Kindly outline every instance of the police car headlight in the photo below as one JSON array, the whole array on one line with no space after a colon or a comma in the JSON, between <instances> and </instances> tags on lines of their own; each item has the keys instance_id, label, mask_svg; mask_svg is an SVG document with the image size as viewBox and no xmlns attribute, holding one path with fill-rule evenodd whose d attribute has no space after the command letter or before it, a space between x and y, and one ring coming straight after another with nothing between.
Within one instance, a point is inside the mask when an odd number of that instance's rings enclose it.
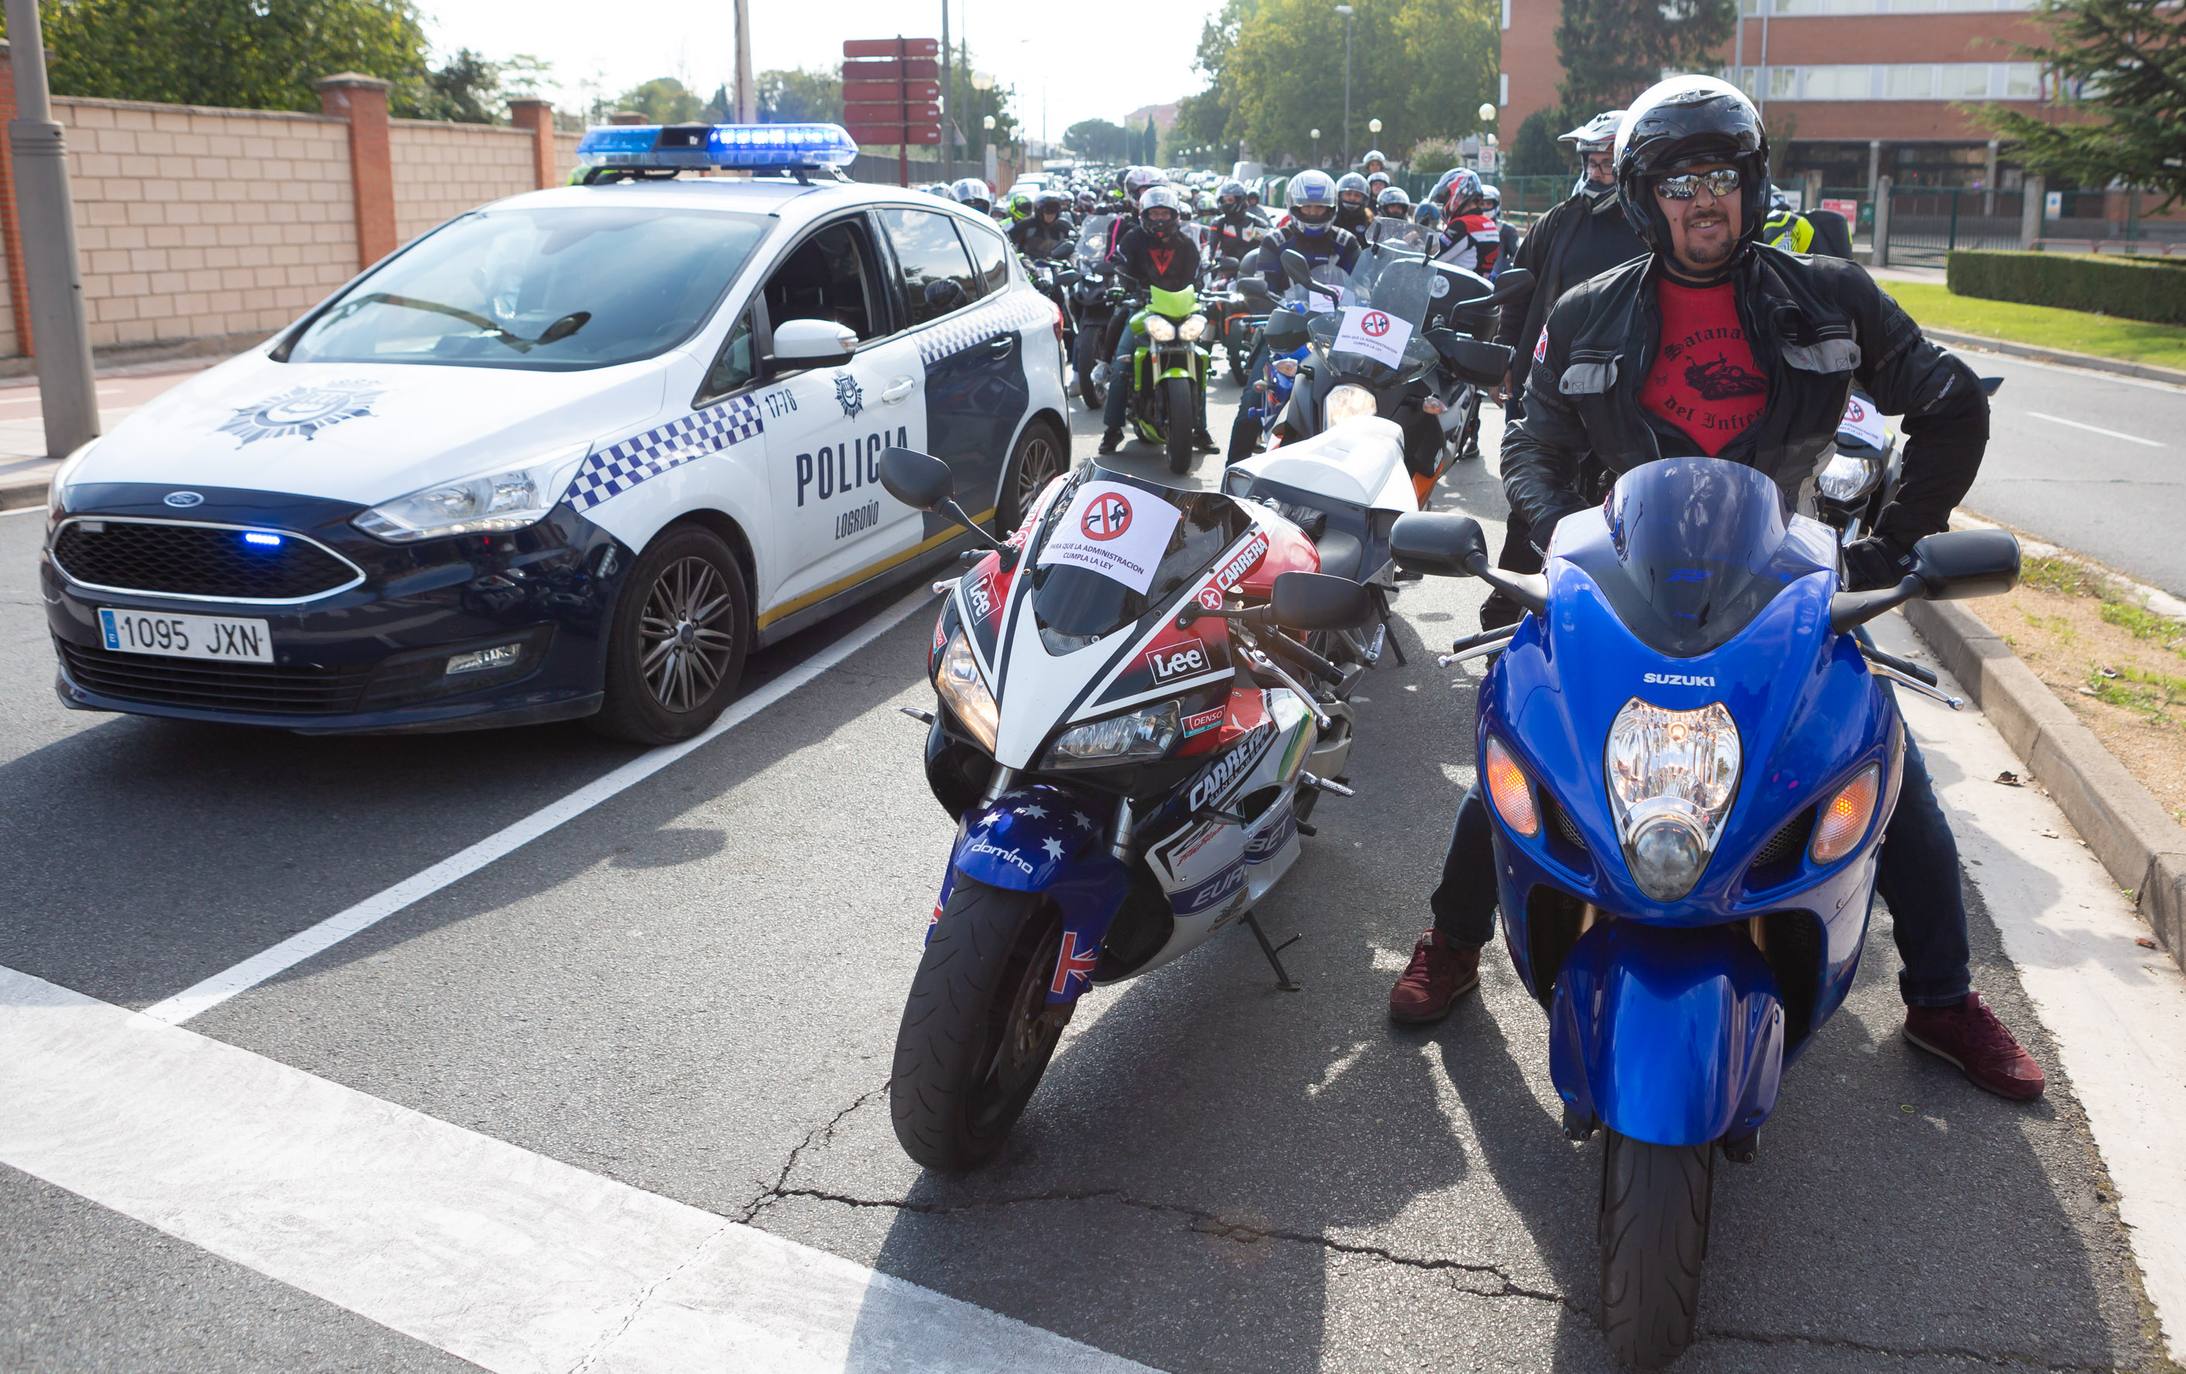
<instances>
[{"instance_id":1,"label":"police car headlight","mask_svg":"<svg viewBox=\"0 0 2186 1374\"><path fill-rule=\"evenodd\" d=\"M58 511L61 507L63 494L72 481L75 472L100 441L96 436L71 452L56 469L50 481L47 502L48 509Z\"/></svg>"},{"instance_id":2,"label":"police car headlight","mask_svg":"<svg viewBox=\"0 0 2186 1374\"><path fill-rule=\"evenodd\" d=\"M510 531L537 523L555 508L570 484L589 449L581 447L527 466L441 483L376 506L354 518L353 526L379 539L400 543L464 534Z\"/></svg>"},{"instance_id":3,"label":"police car headlight","mask_svg":"<svg viewBox=\"0 0 2186 1374\"><path fill-rule=\"evenodd\" d=\"M1619 711L1610 732L1604 763L1610 799L1629 868L1642 893L1657 901L1670 901L1683 897L1698 879L1719 837L1741 773L1741 746L1736 724L1721 702L1690 711L1670 710L1633 698Z\"/></svg>"},{"instance_id":4,"label":"police car headlight","mask_svg":"<svg viewBox=\"0 0 2186 1374\"><path fill-rule=\"evenodd\" d=\"M1872 458L1838 451L1828 460L1818 477L1818 485L1823 496L1835 502L1844 503L1858 499L1870 491L1882 473L1878 455Z\"/></svg>"},{"instance_id":5,"label":"police car headlight","mask_svg":"<svg viewBox=\"0 0 2186 1374\"><path fill-rule=\"evenodd\" d=\"M1052 769L1099 766L1130 760L1154 760L1165 757L1180 735L1180 705L1173 700L1132 712L1076 726L1064 732L1051 747L1044 764Z\"/></svg>"},{"instance_id":6,"label":"police car headlight","mask_svg":"<svg viewBox=\"0 0 2186 1374\"><path fill-rule=\"evenodd\" d=\"M938 697L975 741L992 754L998 731L998 705L981 673L965 632L961 627L952 637L944 652L936 674L935 685Z\"/></svg>"},{"instance_id":7,"label":"police car headlight","mask_svg":"<svg viewBox=\"0 0 2186 1374\"><path fill-rule=\"evenodd\" d=\"M1149 338L1156 342L1171 342L1177 337L1177 326L1164 316L1150 315L1146 318L1145 327Z\"/></svg>"},{"instance_id":8,"label":"police car headlight","mask_svg":"<svg viewBox=\"0 0 2186 1374\"><path fill-rule=\"evenodd\" d=\"M1177 331L1178 337L1187 342L1197 341L1206 331L1208 324L1206 316L1194 315L1182 322Z\"/></svg>"},{"instance_id":9,"label":"police car headlight","mask_svg":"<svg viewBox=\"0 0 2186 1374\"><path fill-rule=\"evenodd\" d=\"M1357 419L1374 417L1378 412L1378 405L1372 393L1365 388L1354 384L1342 384L1333 389L1324 403L1327 425L1333 426Z\"/></svg>"}]
</instances>

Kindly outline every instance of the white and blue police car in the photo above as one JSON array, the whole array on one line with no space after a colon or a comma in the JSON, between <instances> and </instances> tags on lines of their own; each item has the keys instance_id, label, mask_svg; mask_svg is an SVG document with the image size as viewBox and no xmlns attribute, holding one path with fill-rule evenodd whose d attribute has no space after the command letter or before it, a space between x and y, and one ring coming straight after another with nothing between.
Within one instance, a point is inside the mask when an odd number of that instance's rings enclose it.
<instances>
[{"instance_id":1,"label":"white and blue police car","mask_svg":"<svg viewBox=\"0 0 2186 1374\"><path fill-rule=\"evenodd\" d=\"M1008 529L1069 458L1059 321L991 221L927 195L841 179L857 148L833 125L601 127L581 140L581 184L515 196L448 221L373 266L266 344L175 388L69 458L55 478L41 573L63 702L72 707L328 732L469 728L590 716L610 734L651 743L692 736L732 698L747 653L948 558L962 532L890 499L878 482L878 455L900 445L943 456L972 515ZM683 177L719 168L753 175Z\"/></svg>"}]
</instances>

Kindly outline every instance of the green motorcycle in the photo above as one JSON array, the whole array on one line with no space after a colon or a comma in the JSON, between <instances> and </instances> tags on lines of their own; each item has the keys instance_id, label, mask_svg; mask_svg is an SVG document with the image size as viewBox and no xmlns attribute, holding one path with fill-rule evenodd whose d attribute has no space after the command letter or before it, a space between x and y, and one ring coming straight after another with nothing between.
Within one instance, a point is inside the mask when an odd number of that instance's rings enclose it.
<instances>
[{"instance_id":1,"label":"green motorcycle","mask_svg":"<svg viewBox=\"0 0 2186 1374\"><path fill-rule=\"evenodd\" d=\"M1130 327L1138 341L1134 354L1130 415L1137 433L1144 441L1166 448L1171 471L1180 475L1190 470L1201 425L1210 351L1198 343L1208 330L1208 319L1199 313L1196 289L1170 291L1151 286L1147 304L1130 318Z\"/></svg>"}]
</instances>

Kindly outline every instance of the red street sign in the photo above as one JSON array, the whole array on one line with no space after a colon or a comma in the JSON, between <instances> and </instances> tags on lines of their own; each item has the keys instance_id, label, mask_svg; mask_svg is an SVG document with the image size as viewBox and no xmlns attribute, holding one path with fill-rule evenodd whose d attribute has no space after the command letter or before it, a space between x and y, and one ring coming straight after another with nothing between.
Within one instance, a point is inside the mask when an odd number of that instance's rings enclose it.
<instances>
[{"instance_id":1,"label":"red street sign","mask_svg":"<svg viewBox=\"0 0 2186 1374\"><path fill-rule=\"evenodd\" d=\"M915 101L937 101L940 97L940 83L930 80L912 80L903 82L846 80L843 85L843 98L848 103L892 104L901 99Z\"/></svg>"},{"instance_id":2,"label":"red street sign","mask_svg":"<svg viewBox=\"0 0 2186 1374\"><path fill-rule=\"evenodd\" d=\"M847 58L893 57L900 55L915 57L936 57L939 52L939 41L933 38L846 40L843 45L843 54Z\"/></svg>"},{"instance_id":3,"label":"red street sign","mask_svg":"<svg viewBox=\"0 0 2186 1374\"><path fill-rule=\"evenodd\" d=\"M900 61L893 59L868 59L844 62L842 73L844 81L893 81L905 78L938 78L940 71L938 60L930 57L915 57Z\"/></svg>"},{"instance_id":4,"label":"red street sign","mask_svg":"<svg viewBox=\"0 0 2186 1374\"><path fill-rule=\"evenodd\" d=\"M863 147L868 145L891 146L918 145L937 145L941 142L939 126L934 124L915 124L907 128L900 124L881 124L865 125L850 123L846 127L852 138Z\"/></svg>"},{"instance_id":5,"label":"red street sign","mask_svg":"<svg viewBox=\"0 0 2186 1374\"><path fill-rule=\"evenodd\" d=\"M941 111L938 102L914 100L906 102L890 100L885 102L861 103L849 103L845 105L845 122L850 123L864 122L870 124L939 122Z\"/></svg>"}]
</instances>

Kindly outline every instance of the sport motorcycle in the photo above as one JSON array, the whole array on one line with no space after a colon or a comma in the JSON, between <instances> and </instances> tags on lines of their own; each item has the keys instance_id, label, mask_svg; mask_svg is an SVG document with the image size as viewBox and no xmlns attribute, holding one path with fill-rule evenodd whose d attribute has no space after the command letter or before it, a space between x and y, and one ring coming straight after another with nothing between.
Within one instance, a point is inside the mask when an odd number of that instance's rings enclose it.
<instances>
[{"instance_id":1,"label":"sport motorcycle","mask_svg":"<svg viewBox=\"0 0 2186 1374\"><path fill-rule=\"evenodd\" d=\"M1106 399L1105 376L1115 341L1116 316L1120 300L1106 259L1118 217L1115 213L1090 214L1078 232L1075 251L1076 281L1071 285L1070 297L1076 322L1076 347L1071 358L1079 397L1089 409L1099 413Z\"/></svg>"},{"instance_id":2,"label":"sport motorcycle","mask_svg":"<svg viewBox=\"0 0 2186 1374\"><path fill-rule=\"evenodd\" d=\"M1796 515L1768 476L1741 464L1696 456L1647 463L1619 477L1606 502L1556 524L1542 575L1494 569L1479 524L1456 514L1409 515L1397 521L1392 544L1399 564L1425 574L1477 576L1530 612L1515 626L1460 642L1450 659L1500 651L1479 687L1474 761L1491 824L1501 929L1522 983L1547 1012L1550 1069L1570 1141L1606 1132L1597 1222L1602 1323L1615 1356L1646 1370L1670 1361L1694 1339L1716 1159L1749 1164L1792 1065L1850 991L1868 925L1880 844L1899 792L1906 730L1885 679L1957 706L1927 670L1874 648L1858 627L1914 597L1957 598L2007 591L2019 572L2017 541L1999 529L1942 533L1919 541L1914 570L1892 589L1839 591L1837 538L1826 524Z\"/></svg>"},{"instance_id":3,"label":"sport motorcycle","mask_svg":"<svg viewBox=\"0 0 2186 1374\"><path fill-rule=\"evenodd\" d=\"M965 1170L995 1155L1025 1107L1079 998L1090 988L1160 968L1232 924L1251 930L1285 988L1295 987L1253 911L1297 860L1323 794L1352 795L1342 780L1354 730L1349 695L1364 666L1336 663L1311 647L1374 621L1374 597L1360 582L1323 573L1313 540L1271 504L1210 491L1175 489L1096 462L1050 483L1012 539L989 550L947 589L928 655L937 708L925 713L927 780L958 828L896 1041L891 1109L897 1138L911 1158L934 1170ZM972 526L951 495L947 465L907 449L881 454L881 483L899 501ZM1291 477L1311 484L1301 453Z\"/></svg>"},{"instance_id":4,"label":"sport motorcycle","mask_svg":"<svg viewBox=\"0 0 2186 1374\"><path fill-rule=\"evenodd\" d=\"M1841 543L1849 544L1872 533L1883 510L1895 497L1903 471L1897 431L1879 412L1872 397L1855 387L1848 396L1837 434L1835 451L1817 474L1817 506L1822 519L1838 531ZM2002 386L2003 378L1989 377L1978 379L1984 393L1992 396Z\"/></svg>"}]
</instances>

